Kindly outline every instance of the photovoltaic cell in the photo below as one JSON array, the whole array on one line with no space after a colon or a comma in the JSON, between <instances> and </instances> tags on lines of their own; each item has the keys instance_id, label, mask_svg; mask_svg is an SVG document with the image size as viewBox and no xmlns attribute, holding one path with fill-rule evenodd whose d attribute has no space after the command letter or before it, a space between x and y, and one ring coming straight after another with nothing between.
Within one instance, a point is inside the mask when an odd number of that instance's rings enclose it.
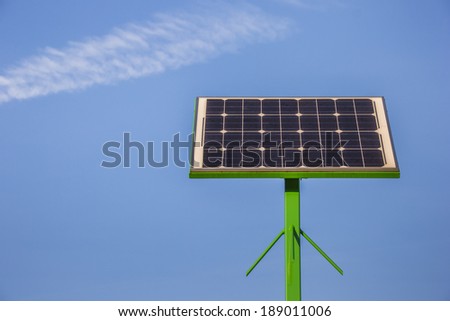
<instances>
[{"instance_id":1,"label":"photovoltaic cell","mask_svg":"<svg viewBox=\"0 0 450 321\"><path fill-rule=\"evenodd\" d=\"M274 114L278 115L280 112L279 100L273 99L264 99L266 100L262 100L262 113L267 114L267 115Z\"/></svg>"},{"instance_id":2,"label":"photovoltaic cell","mask_svg":"<svg viewBox=\"0 0 450 321\"><path fill-rule=\"evenodd\" d=\"M261 100L257 99L245 99L244 102L244 114L247 115L257 115L261 113Z\"/></svg>"},{"instance_id":3,"label":"photovoltaic cell","mask_svg":"<svg viewBox=\"0 0 450 321\"><path fill-rule=\"evenodd\" d=\"M209 99L207 102L207 106L206 113L209 115L219 115L223 114L224 110L224 100L220 99Z\"/></svg>"}]
</instances>

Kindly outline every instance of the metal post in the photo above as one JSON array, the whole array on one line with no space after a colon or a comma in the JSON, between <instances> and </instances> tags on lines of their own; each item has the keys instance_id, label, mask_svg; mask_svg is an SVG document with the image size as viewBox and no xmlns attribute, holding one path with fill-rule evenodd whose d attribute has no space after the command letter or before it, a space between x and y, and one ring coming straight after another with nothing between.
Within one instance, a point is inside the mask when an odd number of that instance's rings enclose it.
<instances>
[{"instance_id":1,"label":"metal post","mask_svg":"<svg viewBox=\"0 0 450 321\"><path fill-rule=\"evenodd\" d=\"M300 183L299 179L285 179L285 224L284 228L275 238L250 268L246 274L247 277L281 237L284 233L285 237L285 295L287 301L301 301L301 265L300 236L303 235L308 242L343 276L343 270L315 243L300 227Z\"/></svg>"},{"instance_id":2,"label":"metal post","mask_svg":"<svg viewBox=\"0 0 450 321\"><path fill-rule=\"evenodd\" d=\"M285 259L286 289L285 287L286 299L288 301L301 301L301 283L300 246L300 196L299 179L285 179Z\"/></svg>"}]
</instances>

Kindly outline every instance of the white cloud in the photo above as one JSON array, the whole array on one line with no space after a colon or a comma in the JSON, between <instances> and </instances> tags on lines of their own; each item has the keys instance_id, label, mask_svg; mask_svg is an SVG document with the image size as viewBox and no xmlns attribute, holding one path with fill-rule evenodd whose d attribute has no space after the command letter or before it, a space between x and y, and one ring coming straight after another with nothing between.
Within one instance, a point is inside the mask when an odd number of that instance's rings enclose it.
<instances>
[{"instance_id":1,"label":"white cloud","mask_svg":"<svg viewBox=\"0 0 450 321\"><path fill-rule=\"evenodd\" d=\"M159 73L184 66L204 61L221 53L233 51L245 44L260 41L273 41L283 36L289 29L289 20L268 15L252 7L239 8L223 7L204 11L200 14L178 14L174 15L162 14L156 15L152 21L139 24L130 24L124 27L115 29L110 33L101 37L94 37L78 42L69 42L65 48L45 48L40 55L28 57L17 65L9 68L0 76L0 104L13 100L30 98L65 91L79 90L97 84L105 84Z\"/></svg>"}]
</instances>

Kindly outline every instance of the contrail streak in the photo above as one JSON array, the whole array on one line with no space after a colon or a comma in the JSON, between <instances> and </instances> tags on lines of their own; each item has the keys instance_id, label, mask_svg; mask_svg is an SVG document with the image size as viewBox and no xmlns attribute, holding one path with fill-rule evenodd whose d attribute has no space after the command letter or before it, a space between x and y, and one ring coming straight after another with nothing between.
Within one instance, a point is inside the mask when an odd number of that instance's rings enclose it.
<instances>
[{"instance_id":1,"label":"contrail streak","mask_svg":"<svg viewBox=\"0 0 450 321\"><path fill-rule=\"evenodd\" d=\"M127 25L121 28L116 28L110 33L101 37L94 37L78 42L70 42L63 48L45 48L41 54L29 57L0 74L0 104L13 100L20 100L65 91L79 90L98 84L105 84L155 74L204 61L221 53L233 51L248 43L263 41L273 41L283 36L288 32L290 24L286 19L269 15L253 7L240 8L223 7L203 11L203 14L156 14L152 20L144 23Z\"/></svg>"}]
</instances>

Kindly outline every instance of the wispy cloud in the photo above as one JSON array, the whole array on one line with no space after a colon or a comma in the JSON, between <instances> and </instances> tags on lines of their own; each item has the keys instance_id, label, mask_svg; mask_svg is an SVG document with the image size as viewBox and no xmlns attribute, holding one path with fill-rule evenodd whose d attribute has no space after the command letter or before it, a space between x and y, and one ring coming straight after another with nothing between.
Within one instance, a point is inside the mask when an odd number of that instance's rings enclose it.
<instances>
[{"instance_id":1,"label":"wispy cloud","mask_svg":"<svg viewBox=\"0 0 450 321\"><path fill-rule=\"evenodd\" d=\"M204 61L221 53L233 51L245 44L261 41L272 41L284 36L289 29L289 22L285 19L268 15L253 7L239 8L241 9L226 7L217 8L194 14L158 14L150 21L138 24L130 24L124 27L115 29L110 33L101 37L94 37L78 42L69 42L65 48L45 48L41 54L29 57L0 74L0 104L13 100L30 98L65 91L79 90L97 84L105 84L159 73L184 66Z\"/></svg>"}]
</instances>

